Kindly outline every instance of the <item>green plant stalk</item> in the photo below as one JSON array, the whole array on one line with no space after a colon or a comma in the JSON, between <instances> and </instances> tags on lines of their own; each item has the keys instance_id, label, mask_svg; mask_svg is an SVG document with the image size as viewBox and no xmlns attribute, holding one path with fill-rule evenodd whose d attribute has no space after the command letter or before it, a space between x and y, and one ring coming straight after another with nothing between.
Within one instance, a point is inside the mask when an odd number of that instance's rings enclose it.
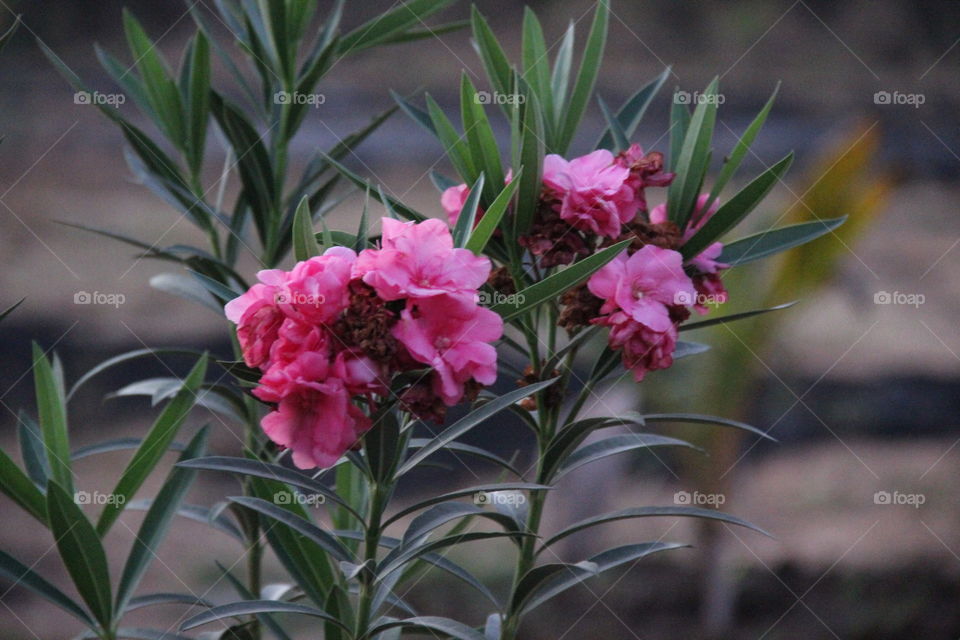
<instances>
[{"instance_id":1,"label":"green plant stalk","mask_svg":"<svg viewBox=\"0 0 960 640\"><path fill-rule=\"evenodd\" d=\"M382 515L389 496L392 492L377 481L372 481L369 488L370 501L367 526L364 538L364 548L362 560L364 566L358 577L360 585L357 610L356 637L361 638L365 636L371 624L372 604L375 593L374 586L375 573L372 569L376 562L378 550L382 533Z\"/></svg>"}]
</instances>

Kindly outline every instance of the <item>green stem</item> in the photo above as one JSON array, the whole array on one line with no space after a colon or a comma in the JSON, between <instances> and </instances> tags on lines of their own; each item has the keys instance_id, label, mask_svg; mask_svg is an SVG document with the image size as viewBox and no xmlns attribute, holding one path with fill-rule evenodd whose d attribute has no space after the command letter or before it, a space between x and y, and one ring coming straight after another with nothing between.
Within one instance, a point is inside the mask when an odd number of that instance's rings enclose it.
<instances>
[{"instance_id":1,"label":"green stem","mask_svg":"<svg viewBox=\"0 0 960 640\"><path fill-rule=\"evenodd\" d=\"M364 566L358 577L360 587L357 610L356 637L363 638L369 629L371 624L372 606L375 593L374 580L376 575L374 569L376 562L382 530L382 516L389 490L373 480L370 489L370 501L368 519L364 540L363 562Z\"/></svg>"}]
</instances>

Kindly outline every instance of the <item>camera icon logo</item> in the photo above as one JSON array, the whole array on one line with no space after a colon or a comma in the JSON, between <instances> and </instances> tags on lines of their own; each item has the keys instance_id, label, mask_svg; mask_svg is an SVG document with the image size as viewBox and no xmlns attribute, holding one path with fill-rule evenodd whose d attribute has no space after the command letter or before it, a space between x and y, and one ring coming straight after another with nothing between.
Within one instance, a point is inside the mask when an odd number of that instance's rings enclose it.
<instances>
[{"instance_id":1,"label":"camera icon logo","mask_svg":"<svg viewBox=\"0 0 960 640\"><path fill-rule=\"evenodd\" d=\"M881 490L874 493L874 503L878 505L888 505L892 503L892 496L890 492Z\"/></svg>"},{"instance_id":2,"label":"camera icon logo","mask_svg":"<svg viewBox=\"0 0 960 640\"><path fill-rule=\"evenodd\" d=\"M677 91L674 97L675 103L683 105L691 104L692 96L690 92L684 91Z\"/></svg>"},{"instance_id":3,"label":"camera icon logo","mask_svg":"<svg viewBox=\"0 0 960 640\"><path fill-rule=\"evenodd\" d=\"M279 91L274 94L274 103L280 105L284 105L292 103L292 97L290 93L285 91Z\"/></svg>"},{"instance_id":4,"label":"camera icon logo","mask_svg":"<svg viewBox=\"0 0 960 640\"><path fill-rule=\"evenodd\" d=\"M892 303L893 299L892 295L886 291L879 291L874 294L874 304L887 305Z\"/></svg>"},{"instance_id":5,"label":"camera icon logo","mask_svg":"<svg viewBox=\"0 0 960 640\"><path fill-rule=\"evenodd\" d=\"M874 104L891 104L892 100L892 94L887 91L879 91L874 94Z\"/></svg>"},{"instance_id":6,"label":"camera icon logo","mask_svg":"<svg viewBox=\"0 0 960 640\"><path fill-rule=\"evenodd\" d=\"M479 505L484 505L491 504L492 500L490 495L486 492L478 492L474 494L474 504Z\"/></svg>"},{"instance_id":7,"label":"camera icon logo","mask_svg":"<svg viewBox=\"0 0 960 640\"><path fill-rule=\"evenodd\" d=\"M92 97L90 93L86 91L79 91L74 94L74 104L87 105L92 104Z\"/></svg>"},{"instance_id":8,"label":"camera icon logo","mask_svg":"<svg viewBox=\"0 0 960 640\"><path fill-rule=\"evenodd\" d=\"M274 503L278 505L288 505L292 504L292 494L285 492L277 492L274 497Z\"/></svg>"},{"instance_id":9,"label":"camera icon logo","mask_svg":"<svg viewBox=\"0 0 960 640\"><path fill-rule=\"evenodd\" d=\"M79 291L74 294L73 300L75 304L87 305L92 303L92 296L89 292L83 291Z\"/></svg>"},{"instance_id":10,"label":"camera icon logo","mask_svg":"<svg viewBox=\"0 0 960 640\"><path fill-rule=\"evenodd\" d=\"M685 491L679 491L674 494L674 503L680 505L690 505L692 501L692 493Z\"/></svg>"},{"instance_id":11,"label":"camera icon logo","mask_svg":"<svg viewBox=\"0 0 960 640\"><path fill-rule=\"evenodd\" d=\"M687 306L692 305L696 302L694 295L687 291L677 291L674 296L674 304Z\"/></svg>"}]
</instances>

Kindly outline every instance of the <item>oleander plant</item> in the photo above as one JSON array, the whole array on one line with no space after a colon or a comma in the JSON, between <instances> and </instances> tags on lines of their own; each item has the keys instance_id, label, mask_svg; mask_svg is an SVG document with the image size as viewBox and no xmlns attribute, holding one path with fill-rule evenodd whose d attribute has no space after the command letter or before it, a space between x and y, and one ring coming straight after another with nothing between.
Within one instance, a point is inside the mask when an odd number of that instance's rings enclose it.
<instances>
[{"instance_id":1,"label":"oleander plant","mask_svg":"<svg viewBox=\"0 0 960 640\"><path fill-rule=\"evenodd\" d=\"M122 130L133 175L203 232L204 246L168 246L86 226L177 269L153 278L153 286L221 312L234 349L230 355L146 348L112 357L68 386L57 357L34 346L37 415L20 414L21 465L2 452L0 488L52 535L78 600L19 560L0 551L0 572L77 619L77 638L291 638L294 616L312 621L307 637L331 640L389 640L416 635L467 640L514 640L552 597L615 568L685 546L684 541L632 540L588 557L562 558L556 543L611 522L640 518L706 518L766 533L734 515L694 505L632 506L547 530L542 524L563 476L620 454L693 445L657 431L657 424L684 423L767 435L746 423L683 411L654 414L605 410L604 392L626 376L637 393L645 377L710 348L685 338L697 329L788 307L719 313L739 292L724 287L724 273L829 234L843 219L803 223L736 238L736 226L758 207L791 166L791 153L733 190L734 178L773 106L773 96L730 149L713 150L719 103L717 79L697 94L677 92L663 122L670 135L664 152L634 142L637 126L671 74L668 68L615 109L594 93L611 15L608 1L598 2L587 35L579 47L573 23L551 48L533 10L523 15L521 59L512 61L477 6L468 21L426 25L455 0L410 0L350 31L341 30L342 0L320 17L316 0L224 0L213 3L232 39L218 40L209 16L192 5L195 31L175 72L131 13L124 16L129 62L98 48L101 64L150 125L139 128L110 105L92 103ZM487 77L479 89L465 72L459 80L459 105L442 105L428 95L394 96L396 106L294 171L291 150L322 80L340 58L380 46L415 48L417 40L445 32L472 39ZM76 390L96 375L135 359L185 357L196 361L188 376L136 380L115 393L148 397L163 408L146 435L71 449L67 410ZM417 212L344 164L349 153L397 111L415 121L444 150L452 175L432 174L438 189L436 210ZM242 576L221 568L237 598L218 604L189 593L141 593L140 582L178 515L205 522L212 534L232 536L245 551ZM123 449L134 452L95 519L71 469L74 460ZM452 474L415 503L395 497L444 452L495 471L496 482L463 487ZM417 610L403 597L410 588L428 589L437 569L465 583L488 613ZM501 547L513 574L507 586L473 574L449 552L481 540ZM506 457L481 444L485 426L509 416L532 433L535 449ZM147 511L120 574L112 574L104 549L126 510ZM187 505L183 500L198 474L231 474L241 489L209 506ZM123 622L129 611L162 604L185 607L181 623L169 629L132 628ZM207 455L207 432L235 424L246 434L233 456ZM350 229L331 229L326 215L358 191L366 198ZM182 427L194 406L211 410L218 419L183 441ZM289 576L282 585L264 583L262 567L272 555ZM92 91L52 50L44 51L77 91ZM586 131L584 116L594 104L604 118L602 131ZM167 475L153 497L139 495L148 477ZM227 71L222 88L212 80L213 58ZM177 451L177 462L161 471L169 450ZM214 129L227 152L211 147ZM262 269L245 273L250 256Z\"/></svg>"}]
</instances>

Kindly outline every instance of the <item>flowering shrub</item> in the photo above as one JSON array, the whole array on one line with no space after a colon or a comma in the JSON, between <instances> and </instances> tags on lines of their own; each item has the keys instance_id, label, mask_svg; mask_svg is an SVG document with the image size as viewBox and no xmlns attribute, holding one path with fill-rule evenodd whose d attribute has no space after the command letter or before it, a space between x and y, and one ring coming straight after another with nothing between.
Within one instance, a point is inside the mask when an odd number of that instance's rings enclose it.
<instances>
[{"instance_id":1,"label":"flowering shrub","mask_svg":"<svg viewBox=\"0 0 960 640\"><path fill-rule=\"evenodd\" d=\"M124 17L133 66L100 52L105 68L154 126L156 140L107 105L95 105L123 129L134 174L202 231L209 246L164 246L90 229L136 246L150 256L184 268L153 280L155 287L212 307L230 320L234 354L217 359L202 353L187 377L138 380L116 394L145 395L165 406L135 451L100 516L91 521L74 499L73 459L132 446L124 440L71 451L66 406L78 388L103 370L138 358L182 355L183 350L141 350L113 357L67 387L59 361L34 347L38 426L25 414L20 429L23 469L0 451L0 489L51 533L80 601L75 601L21 561L0 552L0 571L74 616L87 629L79 636L105 639L172 637L170 631L120 627L129 610L164 602L204 608L179 624L179 634L216 622L214 637L289 637L274 614L310 615L326 640L390 640L412 631L465 640L514 640L528 614L558 594L607 570L685 545L670 541L632 542L568 563L551 546L563 539L616 520L665 516L704 518L763 531L733 515L692 505L644 506L594 515L545 537L542 525L550 491L564 475L614 455L657 447L691 447L689 443L651 431L662 421L724 426L767 437L752 426L720 417L682 413L602 415L597 393L616 376L631 375L636 382L708 347L681 339L685 332L781 308L749 310L691 321L728 300L723 274L814 239L843 223L842 219L794 225L728 241L727 236L759 205L792 163L790 154L720 201L768 115L772 97L725 157L716 178L708 181L718 80L713 80L692 112L683 100L672 101L668 155L631 143L638 124L670 73L668 68L614 111L597 95L606 124L592 150L569 151L594 92L609 20L608 2L599 2L575 73L573 24L551 60L540 24L532 10L524 14L521 63L513 64L476 7L469 22L491 91L484 100L466 73L461 78L459 127L429 94L424 107L395 95L398 106L442 145L456 178L434 175L442 196L434 218L404 205L339 162L390 114L383 114L293 175L289 153L319 81L342 55L423 37L422 22L454 0L411 0L347 33L340 33L341 1L313 34L315 0L223 1L216 5L252 70L252 83L212 36L204 14L191 10L197 24L176 80L135 17ZM225 573L240 600L219 606L187 594L135 594L159 544L179 512L233 536L243 548L247 580ZM244 427L244 448L231 457L205 455L206 426L191 438L151 502L117 583L108 568L103 540L163 458L196 405ZM468 622L416 612L402 595L419 582L423 565L447 571L489 601L489 616ZM431 487L427 498L397 507L393 497L410 474L444 451L473 459L502 478L481 486ZM495 590L445 553L472 540L509 540L514 559L510 584ZM509 461L486 447L461 443L462 436L509 410L536 437L532 457L519 449ZM373 237L365 204L355 233L329 229L324 219L343 183L365 190L386 209ZM242 479L242 491L213 507L180 508L197 471L231 473ZM261 564L268 547L289 574L288 587L263 588ZM211 119L223 134L230 161L212 186L204 183L223 160L206 150ZM211 49L231 68L234 85L222 91L211 82ZM488 114L502 113L511 130L505 162ZM240 251L249 250L263 267L252 286L238 269ZM78 91L90 91L51 51L45 50ZM231 203L220 186L235 173L241 187ZM446 426L446 410L459 404L463 415ZM211 364L224 370L212 383L204 379Z\"/></svg>"}]
</instances>

